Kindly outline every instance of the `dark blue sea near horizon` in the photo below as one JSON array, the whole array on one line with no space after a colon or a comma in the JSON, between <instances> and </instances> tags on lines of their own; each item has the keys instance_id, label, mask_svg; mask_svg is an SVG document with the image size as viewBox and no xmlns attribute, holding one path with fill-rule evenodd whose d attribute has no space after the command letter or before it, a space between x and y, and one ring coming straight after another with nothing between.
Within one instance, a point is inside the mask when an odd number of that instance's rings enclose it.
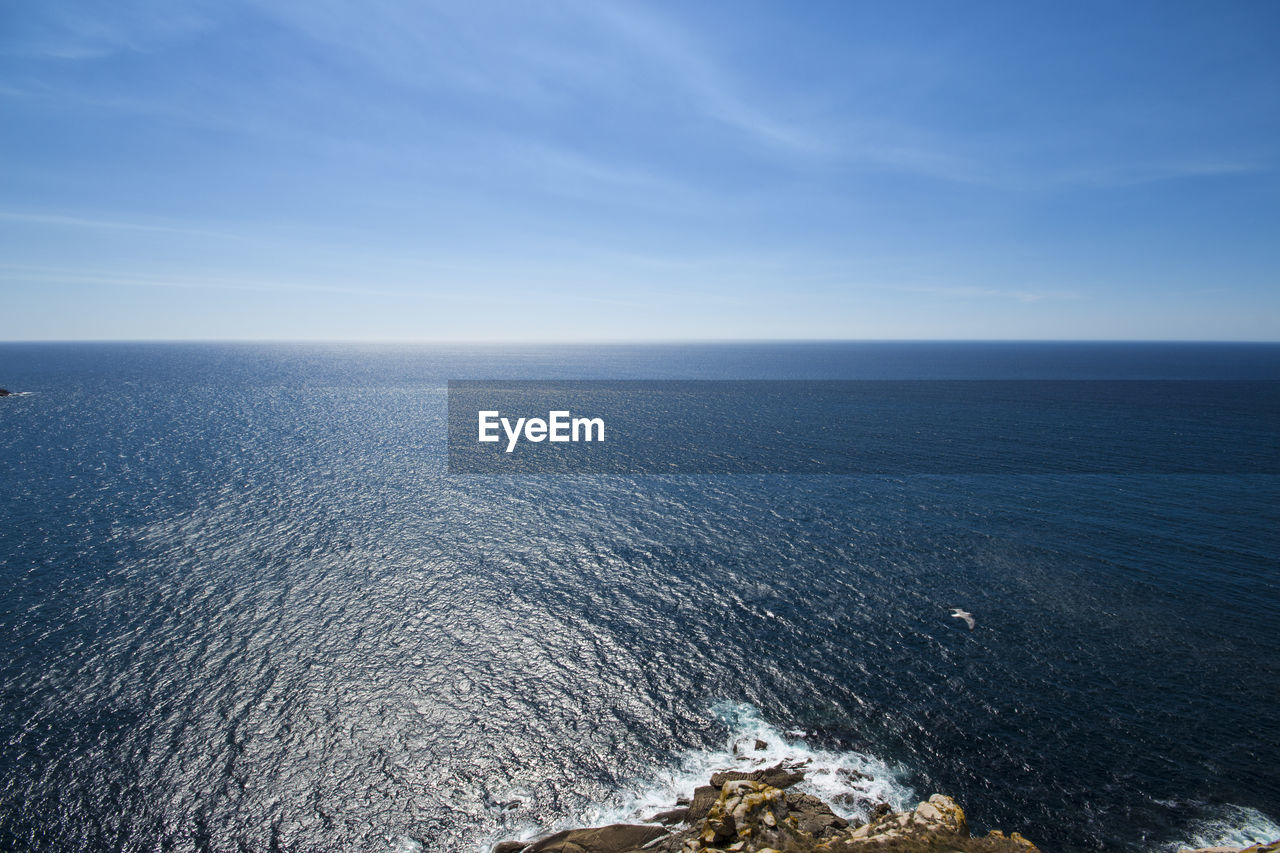
<instances>
[{"instance_id":1,"label":"dark blue sea near horizon","mask_svg":"<svg viewBox=\"0 0 1280 853\"><path fill-rule=\"evenodd\" d=\"M1223 435L1276 409L1280 344L817 343L497 347L180 344L0 344L0 441L0 851L477 851L502 838L647 814L667 806L715 768L743 761L734 746L766 740L758 760L811 759L808 787L853 816L880 799L899 807L941 791L961 801L975 830L1020 831L1049 851L1154 851L1280 835L1280 480L1274 473L916 475L448 476L445 385L449 379L860 379L1181 380L1212 385ZM977 616L974 631L948 615L957 606Z\"/></svg>"}]
</instances>

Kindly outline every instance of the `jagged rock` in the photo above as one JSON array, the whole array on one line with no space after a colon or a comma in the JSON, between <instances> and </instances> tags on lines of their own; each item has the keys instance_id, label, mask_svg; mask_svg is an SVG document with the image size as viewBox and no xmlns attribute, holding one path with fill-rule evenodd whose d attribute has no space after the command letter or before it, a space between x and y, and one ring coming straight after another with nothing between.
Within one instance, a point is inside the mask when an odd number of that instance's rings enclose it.
<instances>
[{"instance_id":1,"label":"jagged rock","mask_svg":"<svg viewBox=\"0 0 1280 853\"><path fill-rule=\"evenodd\" d=\"M969 834L967 820L963 810L952 798L935 793L929 800L918 805L913 816L913 821L936 827L947 834L958 835L966 838Z\"/></svg>"},{"instance_id":2,"label":"jagged rock","mask_svg":"<svg viewBox=\"0 0 1280 853\"><path fill-rule=\"evenodd\" d=\"M708 812L719 796L721 787L708 785L696 787L689 807L688 822L693 823L700 823L706 816Z\"/></svg>"},{"instance_id":3,"label":"jagged rock","mask_svg":"<svg viewBox=\"0 0 1280 853\"><path fill-rule=\"evenodd\" d=\"M991 830L985 838L992 840L1005 840L1022 846L1022 848L1028 851L1037 851L1038 849L1034 844L1017 832L1012 832L1007 836L1002 832L998 830Z\"/></svg>"},{"instance_id":4,"label":"jagged rock","mask_svg":"<svg viewBox=\"0 0 1280 853\"><path fill-rule=\"evenodd\" d=\"M776 788L786 788L804 780L805 776L802 771L788 768L781 763L771 767L748 771L724 771L713 774L710 780L712 787L719 789L728 782L748 780L762 782Z\"/></svg>"},{"instance_id":5,"label":"jagged rock","mask_svg":"<svg viewBox=\"0 0 1280 853\"><path fill-rule=\"evenodd\" d=\"M687 821L689 817L689 808L685 807L679 807L677 808L660 812L648 818L648 822L653 823L659 823L665 825L670 825L683 823Z\"/></svg>"},{"instance_id":6,"label":"jagged rock","mask_svg":"<svg viewBox=\"0 0 1280 853\"><path fill-rule=\"evenodd\" d=\"M706 817L698 839L703 845L731 849L737 841L756 840L772 840L772 836L788 834L789 827L783 822L789 816L785 796L781 790L755 780L728 780L723 786L719 798Z\"/></svg>"},{"instance_id":7,"label":"jagged rock","mask_svg":"<svg viewBox=\"0 0 1280 853\"><path fill-rule=\"evenodd\" d=\"M767 749L768 745L766 741L759 739L755 739L754 744L754 749L757 751L762 751Z\"/></svg>"},{"instance_id":8,"label":"jagged rock","mask_svg":"<svg viewBox=\"0 0 1280 853\"><path fill-rule=\"evenodd\" d=\"M871 801L864 795L854 792L843 792L832 797L830 801L832 805L848 808L856 808L860 806L866 807Z\"/></svg>"},{"instance_id":9,"label":"jagged rock","mask_svg":"<svg viewBox=\"0 0 1280 853\"><path fill-rule=\"evenodd\" d=\"M850 835L851 839L880 842L906 838L925 839L940 836L969 838L969 830L963 810L949 797L935 794L911 812L890 813L874 819L869 823L854 830Z\"/></svg>"},{"instance_id":10,"label":"jagged rock","mask_svg":"<svg viewBox=\"0 0 1280 853\"><path fill-rule=\"evenodd\" d=\"M762 776L759 780L773 787L781 789L785 789L802 781L805 779L805 774L800 771L778 771L776 772L769 772Z\"/></svg>"},{"instance_id":11,"label":"jagged rock","mask_svg":"<svg viewBox=\"0 0 1280 853\"><path fill-rule=\"evenodd\" d=\"M710 786L718 790L725 784L732 781L755 780L759 779L762 771L757 770L755 771L725 771L714 773L710 778Z\"/></svg>"},{"instance_id":12,"label":"jagged rock","mask_svg":"<svg viewBox=\"0 0 1280 853\"><path fill-rule=\"evenodd\" d=\"M12 393L7 390L8 389L0 388L0 397L7 396L8 396Z\"/></svg>"},{"instance_id":13,"label":"jagged rock","mask_svg":"<svg viewBox=\"0 0 1280 853\"><path fill-rule=\"evenodd\" d=\"M879 804L872 812L870 824L851 826L819 798L799 791L786 791L766 781L775 776L793 776L782 765L757 771L716 774L719 787L703 786L696 789L687 806L654 815L653 821L685 822L671 830L659 826L619 824L595 829L567 830L528 845L510 842L495 849L495 853L781 853L980 853L1039 853L1036 846L1018 834L993 831L983 838L971 838L964 810L949 797L936 794L909 811L893 812L887 804ZM1249 849L1249 853L1280 853L1279 846Z\"/></svg>"},{"instance_id":14,"label":"jagged rock","mask_svg":"<svg viewBox=\"0 0 1280 853\"><path fill-rule=\"evenodd\" d=\"M821 839L834 835L836 830L843 829L849 825L848 821L835 814L825 802L814 796L798 792L787 792L786 801L797 828L803 833Z\"/></svg>"},{"instance_id":15,"label":"jagged rock","mask_svg":"<svg viewBox=\"0 0 1280 853\"><path fill-rule=\"evenodd\" d=\"M1227 846L1179 850L1179 853L1280 853L1280 839L1266 843L1257 844L1244 848L1238 848Z\"/></svg>"}]
</instances>

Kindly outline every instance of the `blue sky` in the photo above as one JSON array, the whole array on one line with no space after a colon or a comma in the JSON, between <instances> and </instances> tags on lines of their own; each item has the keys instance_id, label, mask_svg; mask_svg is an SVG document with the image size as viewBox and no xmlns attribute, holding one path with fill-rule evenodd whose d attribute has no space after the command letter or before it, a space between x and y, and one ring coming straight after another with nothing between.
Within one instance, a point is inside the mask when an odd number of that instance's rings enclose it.
<instances>
[{"instance_id":1,"label":"blue sky","mask_svg":"<svg viewBox=\"0 0 1280 853\"><path fill-rule=\"evenodd\" d=\"M603 2L410 2L117 0L113 3L44 1L0 6L0 339L614 340L756 338L1137 339L1280 340L1280 3L1211 3Z\"/></svg>"}]
</instances>

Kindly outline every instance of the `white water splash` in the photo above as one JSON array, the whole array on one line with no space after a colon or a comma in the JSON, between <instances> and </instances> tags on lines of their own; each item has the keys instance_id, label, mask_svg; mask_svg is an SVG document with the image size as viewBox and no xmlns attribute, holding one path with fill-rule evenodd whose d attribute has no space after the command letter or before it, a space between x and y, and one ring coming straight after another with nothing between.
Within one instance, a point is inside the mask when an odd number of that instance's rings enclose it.
<instances>
[{"instance_id":1,"label":"white water splash","mask_svg":"<svg viewBox=\"0 0 1280 853\"><path fill-rule=\"evenodd\" d=\"M597 806L554 827L520 827L503 838L529 840L567 828L642 822L661 812L675 808L678 799L690 797L696 787L707 784L712 773L730 770L750 771L782 764L803 769L806 779L794 787L825 800L837 814L848 819L866 820L870 808L883 801L897 811L916 805L915 791L904 782L905 770L858 751L840 752L813 748L804 741L804 732L793 730L783 731L764 720L758 708L744 703L722 702L711 709L729 730L723 748L691 751L681 755L673 765L639 781L613 807ZM483 840L477 849L486 853L497 838ZM765 745L757 750L758 741Z\"/></svg>"},{"instance_id":2,"label":"white water splash","mask_svg":"<svg viewBox=\"0 0 1280 853\"><path fill-rule=\"evenodd\" d=\"M1217 807L1216 814L1199 822L1193 827L1190 839L1170 845L1163 849L1171 851L1221 846L1235 848L1243 848L1280 839L1280 825L1265 814L1253 808L1234 805Z\"/></svg>"},{"instance_id":3,"label":"white water splash","mask_svg":"<svg viewBox=\"0 0 1280 853\"><path fill-rule=\"evenodd\" d=\"M395 838L391 849L391 853L424 853L425 849L421 842L413 838L406 836L400 836Z\"/></svg>"},{"instance_id":4,"label":"white water splash","mask_svg":"<svg viewBox=\"0 0 1280 853\"><path fill-rule=\"evenodd\" d=\"M902 781L906 772L875 757L855 751L840 752L813 748L803 740L802 733L794 730L783 732L762 718L758 709L748 704L723 702L711 708L728 729L728 737L723 748L688 752L680 757L675 765L636 785L636 791L617 808L599 810L579 826L613 822L643 820L658 812L674 808L677 798L688 798L697 786L706 785L712 773L728 770L750 771L779 765L803 769L806 779L794 787L823 799L843 818L866 820L869 809L882 801L899 810L916 805L914 791Z\"/></svg>"}]
</instances>

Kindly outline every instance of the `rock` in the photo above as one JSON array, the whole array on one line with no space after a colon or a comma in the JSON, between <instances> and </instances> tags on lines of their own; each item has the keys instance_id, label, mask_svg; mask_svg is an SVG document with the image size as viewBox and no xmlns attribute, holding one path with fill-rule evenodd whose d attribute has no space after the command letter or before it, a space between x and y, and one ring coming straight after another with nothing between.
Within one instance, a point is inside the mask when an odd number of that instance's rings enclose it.
<instances>
[{"instance_id":1,"label":"rock","mask_svg":"<svg viewBox=\"0 0 1280 853\"><path fill-rule=\"evenodd\" d=\"M557 844L565 840L569 834L570 830L564 830L533 843L525 848L524 853L541 853L541 851L548 850L552 844Z\"/></svg>"},{"instance_id":2,"label":"rock","mask_svg":"<svg viewBox=\"0 0 1280 853\"><path fill-rule=\"evenodd\" d=\"M542 853L591 853L583 847L567 840L562 840L543 847L536 848Z\"/></svg>"},{"instance_id":3,"label":"rock","mask_svg":"<svg viewBox=\"0 0 1280 853\"><path fill-rule=\"evenodd\" d=\"M598 828L570 830L553 835L536 843L526 849L524 853L624 853L641 848L653 841L669 835L666 829L649 825L615 824Z\"/></svg>"},{"instance_id":4,"label":"rock","mask_svg":"<svg viewBox=\"0 0 1280 853\"><path fill-rule=\"evenodd\" d=\"M688 820L692 823L700 823L706 816L711 807L716 801L720 793L720 786L698 786L694 792L691 804L688 810Z\"/></svg>"},{"instance_id":5,"label":"rock","mask_svg":"<svg viewBox=\"0 0 1280 853\"><path fill-rule=\"evenodd\" d=\"M7 396L8 396L12 393L7 390L8 389L0 388L0 397Z\"/></svg>"},{"instance_id":6,"label":"rock","mask_svg":"<svg viewBox=\"0 0 1280 853\"><path fill-rule=\"evenodd\" d=\"M768 745L766 741L757 738L754 742L754 749L757 751L762 751L767 749Z\"/></svg>"},{"instance_id":7,"label":"rock","mask_svg":"<svg viewBox=\"0 0 1280 853\"><path fill-rule=\"evenodd\" d=\"M947 851L982 853L1040 853L1035 845L1016 832L1007 836L996 830L981 838L971 838L964 810L949 797L936 794L909 811L877 814L869 824L840 832L829 842L823 842L828 850L849 853L856 851L917 851L921 853L943 853Z\"/></svg>"},{"instance_id":8,"label":"rock","mask_svg":"<svg viewBox=\"0 0 1280 853\"><path fill-rule=\"evenodd\" d=\"M913 815L913 822L925 824L932 830L968 838L969 830L963 809L950 798L939 794L934 794L925 802L919 803Z\"/></svg>"},{"instance_id":9,"label":"rock","mask_svg":"<svg viewBox=\"0 0 1280 853\"><path fill-rule=\"evenodd\" d=\"M1038 851L1038 849L1034 844L1019 833L1015 831L1010 833L1007 839L1020 845L1030 853L1033 851ZM991 838L991 832L987 835ZM1002 833L999 837L1003 837Z\"/></svg>"},{"instance_id":10,"label":"rock","mask_svg":"<svg viewBox=\"0 0 1280 853\"><path fill-rule=\"evenodd\" d=\"M1035 845L1018 834L993 831L983 838L971 838L963 809L949 797L936 794L909 811L895 812L886 804L877 804L867 825L851 826L820 798L800 791L783 789L769 783L772 778L804 777L779 766L749 772L731 771L715 774L712 779L719 786L699 786L685 805L656 815L650 821L679 826L672 831L661 826L620 824L593 829L566 830L534 843L510 842L495 848L495 853L779 853L886 853L890 850L917 853L1039 853ZM1279 846L1250 849L1249 853L1280 853Z\"/></svg>"},{"instance_id":11,"label":"rock","mask_svg":"<svg viewBox=\"0 0 1280 853\"><path fill-rule=\"evenodd\" d=\"M937 793L930 797L928 802L921 805L929 807L929 813L936 824L940 824L951 830L952 834L956 834L966 837L970 834L964 810L951 798Z\"/></svg>"},{"instance_id":12,"label":"rock","mask_svg":"<svg viewBox=\"0 0 1280 853\"><path fill-rule=\"evenodd\" d=\"M759 780L773 787L781 789L785 789L802 781L805 779L805 773L798 771L789 771L779 770L775 772L766 772Z\"/></svg>"},{"instance_id":13,"label":"rock","mask_svg":"<svg viewBox=\"0 0 1280 853\"><path fill-rule=\"evenodd\" d=\"M683 823L689 819L690 810L687 806L657 813L648 819L648 822L655 823L660 823L664 825L671 825Z\"/></svg>"},{"instance_id":14,"label":"rock","mask_svg":"<svg viewBox=\"0 0 1280 853\"><path fill-rule=\"evenodd\" d=\"M754 780L732 780L724 784L719 798L706 817L699 839L704 845L729 849L739 840L762 840L786 831L783 822L787 815L785 796L780 790Z\"/></svg>"},{"instance_id":15,"label":"rock","mask_svg":"<svg viewBox=\"0 0 1280 853\"><path fill-rule=\"evenodd\" d=\"M756 771L725 771L714 773L710 778L710 783L711 787L718 789L722 788L724 784L734 781L753 780L758 780L762 772L758 770Z\"/></svg>"},{"instance_id":16,"label":"rock","mask_svg":"<svg viewBox=\"0 0 1280 853\"><path fill-rule=\"evenodd\" d=\"M805 777L802 771L787 769L782 763L772 767L749 771L724 771L713 774L710 781L713 788L721 788L725 784L732 781L760 781L776 788L785 788L802 781Z\"/></svg>"},{"instance_id":17,"label":"rock","mask_svg":"<svg viewBox=\"0 0 1280 853\"><path fill-rule=\"evenodd\" d=\"M833 835L834 831L846 828L849 824L846 820L836 815L825 802L814 796L798 792L787 792L786 801L796 826L802 833L821 839Z\"/></svg>"}]
</instances>

